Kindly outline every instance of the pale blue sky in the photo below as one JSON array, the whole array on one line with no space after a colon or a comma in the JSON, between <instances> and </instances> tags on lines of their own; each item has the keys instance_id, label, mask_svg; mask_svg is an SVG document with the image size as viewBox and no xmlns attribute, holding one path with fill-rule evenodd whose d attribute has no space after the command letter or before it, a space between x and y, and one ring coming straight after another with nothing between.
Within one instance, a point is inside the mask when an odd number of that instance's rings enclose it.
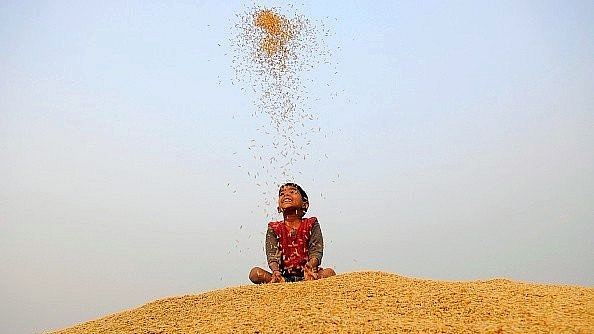
<instances>
[{"instance_id":1,"label":"pale blue sky","mask_svg":"<svg viewBox=\"0 0 594 334\"><path fill-rule=\"evenodd\" d=\"M247 273L253 265L266 266L262 240L268 217L256 181L246 173L261 166L251 158L248 145L257 136L251 96L232 83L231 41L235 16L250 7L252 2L186 1L171 5L142 1L65 2L5 1L0 4L0 295L0 333L32 333L58 329L173 295L193 294L228 286L248 284ZM324 263L337 271L378 270L427 279L468 280L502 277L525 281L594 286L594 4L590 1L372 1L324 1L299 4L295 8L312 20L322 20L334 33L326 42L333 49L332 68L320 68L310 89L321 133L311 133L310 159L296 164L301 183L311 197L310 214L319 217L326 243ZM260 2L286 8L283 1Z\"/></svg>"}]
</instances>

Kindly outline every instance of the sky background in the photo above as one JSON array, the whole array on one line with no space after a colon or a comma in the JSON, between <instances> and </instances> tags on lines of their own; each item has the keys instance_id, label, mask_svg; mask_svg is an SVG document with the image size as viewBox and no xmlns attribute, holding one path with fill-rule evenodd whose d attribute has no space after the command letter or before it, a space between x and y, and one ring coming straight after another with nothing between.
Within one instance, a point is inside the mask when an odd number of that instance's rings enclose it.
<instances>
[{"instance_id":1,"label":"sky background","mask_svg":"<svg viewBox=\"0 0 594 334\"><path fill-rule=\"evenodd\" d=\"M252 116L256 97L233 83L232 46L236 16L249 10L253 2L179 1L167 6L157 1L2 1L0 5L0 312L0 333L36 333L55 330L138 306L157 299L246 284L251 266L265 266L264 235L270 212L250 171L261 167L248 148L260 121ZM333 33L326 40L332 52L331 64L310 73L309 93L319 132L310 134L309 158L296 165L297 180L310 195L310 213L319 218L325 239L324 264L341 273L364 270L380 270L406 276L440 280L480 280L498 277L542 283L594 286L594 3L590 1L307 1L293 8L315 22L324 22ZM286 3L270 1L260 5L287 8ZM288 180L265 180L277 185Z\"/></svg>"}]
</instances>

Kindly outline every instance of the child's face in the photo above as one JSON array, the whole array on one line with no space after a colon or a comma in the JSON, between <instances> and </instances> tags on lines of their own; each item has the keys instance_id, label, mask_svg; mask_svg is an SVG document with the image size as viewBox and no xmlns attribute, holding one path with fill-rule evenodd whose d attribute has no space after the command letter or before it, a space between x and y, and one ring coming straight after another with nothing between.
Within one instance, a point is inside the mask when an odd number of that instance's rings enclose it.
<instances>
[{"instance_id":1,"label":"child's face","mask_svg":"<svg viewBox=\"0 0 594 334\"><path fill-rule=\"evenodd\" d=\"M290 186L284 186L280 189L278 201L278 206L280 211L284 211L288 209L307 209L308 203L303 201L303 199L299 191L296 187Z\"/></svg>"}]
</instances>

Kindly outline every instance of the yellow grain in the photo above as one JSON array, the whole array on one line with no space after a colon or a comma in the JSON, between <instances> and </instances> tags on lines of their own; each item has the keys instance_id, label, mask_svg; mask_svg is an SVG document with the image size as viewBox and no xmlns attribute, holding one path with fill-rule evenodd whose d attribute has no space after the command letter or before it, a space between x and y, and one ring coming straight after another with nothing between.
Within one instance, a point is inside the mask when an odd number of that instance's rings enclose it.
<instances>
[{"instance_id":1,"label":"yellow grain","mask_svg":"<svg viewBox=\"0 0 594 334\"><path fill-rule=\"evenodd\" d=\"M107 333L363 333L594 333L594 288L575 286L551 285L520 282L502 279L461 282L450 282L410 278L383 272L354 272L316 281L231 287L200 294L166 298L152 302L135 309L125 311L58 331L53 334Z\"/></svg>"},{"instance_id":2,"label":"yellow grain","mask_svg":"<svg viewBox=\"0 0 594 334\"><path fill-rule=\"evenodd\" d=\"M261 185L266 182L277 183L281 180L297 178L293 167L306 149L305 144L315 127L308 128L307 123L315 120L312 107L307 98L316 92L308 91L308 85L313 86L310 78L307 73L321 64L326 64L329 52L322 40L329 35L322 26L313 23L306 17L295 12L292 6L286 10L256 6L243 13L238 14L235 26L237 34L231 38L234 57L232 61L236 82L243 84L242 91L249 94L255 93L254 105L255 110L250 114L262 124L258 129L261 145L252 148L254 160L267 162L261 176L255 178ZM263 198L270 198L276 191L269 188L257 187L262 189Z\"/></svg>"}]
</instances>

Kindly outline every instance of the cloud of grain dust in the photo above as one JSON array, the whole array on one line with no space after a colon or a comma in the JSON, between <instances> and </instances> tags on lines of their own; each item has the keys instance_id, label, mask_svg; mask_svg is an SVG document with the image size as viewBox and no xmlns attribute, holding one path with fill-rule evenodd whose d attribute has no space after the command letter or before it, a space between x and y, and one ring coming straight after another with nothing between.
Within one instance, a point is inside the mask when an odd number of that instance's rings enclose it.
<instances>
[{"instance_id":1,"label":"cloud of grain dust","mask_svg":"<svg viewBox=\"0 0 594 334\"><path fill-rule=\"evenodd\" d=\"M315 124L318 117L313 111L312 104L318 98L311 88L323 83L317 83L307 75L322 65L332 66L331 57L332 53L324 40L331 34L322 22L315 23L299 13L291 5L284 13L277 7L267 8L256 6L236 15L235 32L231 41L233 56L232 66L235 73L233 84L242 85L242 91L253 96L253 109L250 114L255 123L256 134L249 139L248 148L257 166L247 173L254 181L262 196L262 205L267 215L276 214L269 209L276 207L273 201L279 183L289 181L297 181L303 169L313 167L311 152L315 139L324 130Z\"/></svg>"}]
</instances>

